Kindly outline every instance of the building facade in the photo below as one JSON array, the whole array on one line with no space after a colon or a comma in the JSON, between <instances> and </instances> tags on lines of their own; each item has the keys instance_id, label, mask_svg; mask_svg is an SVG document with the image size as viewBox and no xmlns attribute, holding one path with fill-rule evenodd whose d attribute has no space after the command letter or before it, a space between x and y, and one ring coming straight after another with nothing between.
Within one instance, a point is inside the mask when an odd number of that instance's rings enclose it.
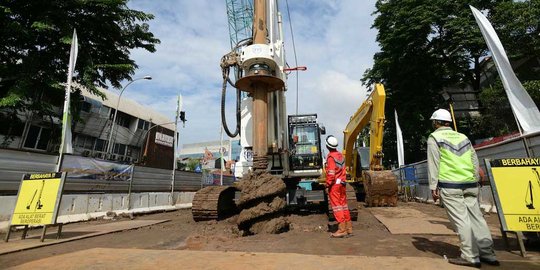
<instances>
[{"instance_id":1,"label":"building facade","mask_svg":"<svg viewBox=\"0 0 540 270\"><path fill-rule=\"evenodd\" d=\"M213 141L203 142L188 144L183 144L182 148L179 154L179 159L182 163L189 159L196 159L200 160L202 165L208 168L214 168L215 166L214 161L222 156L225 162L230 161L238 161L240 158L241 149L240 140L238 137L221 141Z\"/></svg>"},{"instance_id":2,"label":"building facade","mask_svg":"<svg viewBox=\"0 0 540 270\"><path fill-rule=\"evenodd\" d=\"M73 154L128 163L135 163L152 167L172 169L174 154L173 148L174 128L173 120L126 97L122 97L119 103L119 96L115 92L104 89L99 89L107 96L104 100L86 90L81 90L82 99L80 104L79 121L72 123L72 136ZM45 117L26 112L17 112L16 118L0 112L1 122L9 121L9 124L0 129L0 143L3 148L57 154L60 144L61 120L56 117ZM112 136L111 135L111 126L117 104L118 110ZM57 116L62 114L62 108L55 108ZM110 152L107 151L109 142L112 146Z\"/></svg>"}]
</instances>

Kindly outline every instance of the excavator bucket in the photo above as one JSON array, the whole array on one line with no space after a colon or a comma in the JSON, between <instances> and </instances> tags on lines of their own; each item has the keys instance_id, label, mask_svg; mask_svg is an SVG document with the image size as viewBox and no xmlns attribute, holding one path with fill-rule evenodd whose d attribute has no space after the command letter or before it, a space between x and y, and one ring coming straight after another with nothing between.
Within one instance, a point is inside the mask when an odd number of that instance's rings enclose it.
<instances>
[{"instance_id":1,"label":"excavator bucket","mask_svg":"<svg viewBox=\"0 0 540 270\"><path fill-rule=\"evenodd\" d=\"M397 178L393 172L389 170L384 170L382 171L365 171L364 186L366 196L365 201L367 206L371 207L390 206L397 206L398 192Z\"/></svg>"}]
</instances>

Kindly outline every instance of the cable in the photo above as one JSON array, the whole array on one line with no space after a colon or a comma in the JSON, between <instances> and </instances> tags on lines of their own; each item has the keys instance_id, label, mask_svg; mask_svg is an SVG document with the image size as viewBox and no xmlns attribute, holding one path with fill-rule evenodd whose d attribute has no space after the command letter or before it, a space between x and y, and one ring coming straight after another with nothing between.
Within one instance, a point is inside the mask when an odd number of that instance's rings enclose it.
<instances>
[{"instance_id":1,"label":"cable","mask_svg":"<svg viewBox=\"0 0 540 270\"><path fill-rule=\"evenodd\" d=\"M238 61L237 63L238 56L237 52L238 48L252 44L252 38L247 38L238 42L231 52L223 56L221 60L220 66L222 70L223 83L222 84L221 112L221 119L223 128L226 133L229 137L233 138L240 134L241 116L241 91L235 87L235 84L231 80L229 76L230 72L230 67L238 67ZM225 114L225 104L227 83L236 89L236 128L234 133L231 133L227 124ZM241 73L240 68L235 68L236 72L236 78L239 78Z\"/></svg>"},{"instance_id":2,"label":"cable","mask_svg":"<svg viewBox=\"0 0 540 270\"><path fill-rule=\"evenodd\" d=\"M294 37L294 33L293 31L291 18L289 8L288 0L286 0L287 12L288 16L292 42L293 48L293 52L295 61L295 65L296 67L298 66L296 50ZM298 116L299 98L299 80L298 76L299 76L298 70L296 70L296 113Z\"/></svg>"},{"instance_id":3,"label":"cable","mask_svg":"<svg viewBox=\"0 0 540 270\"><path fill-rule=\"evenodd\" d=\"M236 128L234 132L235 133L231 133L227 124L225 114L225 105L226 93L227 83L233 85L229 78L230 66L226 67L222 66L222 71L223 81L222 86L221 109L221 119L223 128L227 135L232 138L237 136L240 132L240 90L236 88ZM221 63L224 63L223 58Z\"/></svg>"}]
</instances>

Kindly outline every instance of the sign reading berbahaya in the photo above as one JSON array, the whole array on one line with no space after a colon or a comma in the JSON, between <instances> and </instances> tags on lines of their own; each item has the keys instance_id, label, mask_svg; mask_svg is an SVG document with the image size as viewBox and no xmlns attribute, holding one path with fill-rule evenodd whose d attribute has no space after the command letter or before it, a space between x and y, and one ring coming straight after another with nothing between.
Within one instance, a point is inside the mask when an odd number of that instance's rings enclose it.
<instances>
[{"instance_id":1,"label":"sign reading berbahaya","mask_svg":"<svg viewBox=\"0 0 540 270\"><path fill-rule=\"evenodd\" d=\"M60 173L52 172L50 173L43 173L25 174L22 179L17 196L16 205L11 220L11 225L44 225L55 224L65 179L66 173Z\"/></svg>"},{"instance_id":2,"label":"sign reading berbahaya","mask_svg":"<svg viewBox=\"0 0 540 270\"><path fill-rule=\"evenodd\" d=\"M174 138L175 137L171 136L158 132L156 132L155 137L155 143L158 144L166 146L171 147L173 146Z\"/></svg>"},{"instance_id":3,"label":"sign reading berbahaya","mask_svg":"<svg viewBox=\"0 0 540 270\"><path fill-rule=\"evenodd\" d=\"M488 170L492 190L503 230L506 231L540 231L540 158L504 158L506 159L485 160L486 166Z\"/></svg>"}]
</instances>

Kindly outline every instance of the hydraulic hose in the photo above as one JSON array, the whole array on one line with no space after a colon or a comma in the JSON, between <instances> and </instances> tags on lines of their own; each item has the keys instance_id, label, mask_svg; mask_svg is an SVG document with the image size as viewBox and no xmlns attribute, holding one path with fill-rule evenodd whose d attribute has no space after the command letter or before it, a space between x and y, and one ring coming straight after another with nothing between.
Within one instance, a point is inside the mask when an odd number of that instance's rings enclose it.
<instances>
[{"instance_id":1,"label":"hydraulic hose","mask_svg":"<svg viewBox=\"0 0 540 270\"><path fill-rule=\"evenodd\" d=\"M236 52L240 47L248 45L252 43L252 38L246 38L246 39L239 41L230 53L227 54L222 57L220 65L222 70L223 82L222 87L221 110L221 118L223 127L227 135L232 138L240 134L241 114L240 108L241 98L241 93L240 89L236 89L236 128L234 133L231 133L227 124L225 114L225 104L227 83L229 83L232 87L236 88L234 83L231 80L229 76L230 72L230 67L239 65L237 61L238 55ZM237 78L241 77L240 76L240 71L237 72Z\"/></svg>"},{"instance_id":2,"label":"hydraulic hose","mask_svg":"<svg viewBox=\"0 0 540 270\"><path fill-rule=\"evenodd\" d=\"M236 88L236 128L234 133L231 133L227 124L225 113L225 107L226 93L227 83L228 83L234 86L230 80L229 76L229 72L230 68L226 66L226 68L222 67L223 82L222 86L221 109L221 115L222 125L227 135L232 138L237 136L240 132L240 123L241 119L240 114L240 90Z\"/></svg>"}]
</instances>

